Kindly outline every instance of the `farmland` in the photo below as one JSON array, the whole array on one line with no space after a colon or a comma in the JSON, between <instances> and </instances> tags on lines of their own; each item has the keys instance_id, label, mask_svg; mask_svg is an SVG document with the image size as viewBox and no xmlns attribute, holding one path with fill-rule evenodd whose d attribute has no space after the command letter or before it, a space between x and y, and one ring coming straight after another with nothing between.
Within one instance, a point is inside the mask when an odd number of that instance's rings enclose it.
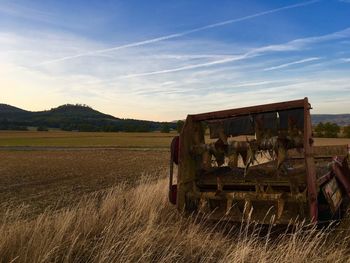
<instances>
[{"instance_id":1,"label":"farmland","mask_svg":"<svg viewBox=\"0 0 350 263\"><path fill-rule=\"evenodd\" d=\"M100 190L106 189L120 183L126 183L131 184L136 182L142 175L150 175L157 176L161 171L163 174L166 167L168 154L167 152L156 150L121 150L75 150L37 151L0 151L0 206L4 207L4 203L9 203L15 206L23 205L26 209L26 214L31 215L40 213L49 207L56 209L70 205L78 201L81 196L87 195Z\"/></svg>"},{"instance_id":2,"label":"farmland","mask_svg":"<svg viewBox=\"0 0 350 263\"><path fill-rule=\"evenodd\" d=\"M111 133L97 132L99 133L89 132L73 132L53 131L47 132L25 131L0 131L0 146L15 147L24 147L28 146L43 147L111 147L134 148L168 148L173 137L177 133L161 133L157 132L137 133L127 133L125 132ZM333 145L350 144L350 138L315 138L315 145ZM242 137L239 139L243 140L246 138Z\"/></svg>"},{"instance_id":3,"label":"farmland","mask_svg":"<svg viewBox=\"0 0 350 263\"><path fill-rule=\"evenodd\" d=\"M77 202L80 197L109 188L121 183L134 184L142 175L149 176L165 175L168 166L169 152L168 148L172 137L176 135L175 133L166 134L160 133L88 133L66 132L0 132L0 208L5 207L9 203L15 206L23 205L28 215L35 215L42 212L48 207L58 209ZM350 144L350 139L336 139L316 138L316 145Z\"/></svg>"},{"instance_id":4,"label":"farmland","mask_svg":"<svg viewBox=\"0 0 350 263\"><path fill-rule=\"evenodd\" d=\"M123 132L115 133L106 133L100 132L96 133L90 132L71 132L53 131L47 132L25 131L14 132L0 131L0 146L31 146L54 147L110 147L143 148L151 148L168 147L174 134L154 132L144 133L127 133Z\"/></svg>"},{"instance_id":5,"label":"farmland","mask_svg":"<svg viewBox=\"0 0 350 263\"><path fill-rule=\"evenodd\" d=\"M300 229L290 234L259 235L261 228L253 225L249 228L224 224L219 228L204 220L199 224L192 218L183 219L167 201L167 174L169 154L168 145L175 134L149 133L87 133L65 132L0 132L0 236L0 262L89 262L133 262L137 261L182 262L194 261L201 262L268 262L272 261L287 262L308 262L331 261L346 262L349 245L347 228L343 227L345 233L322 231L310 228L305 232ZM350 143L347 139L316 139L317 145ZM326 242L331 238L334 242Z\"/></svg>"}]
</instances>

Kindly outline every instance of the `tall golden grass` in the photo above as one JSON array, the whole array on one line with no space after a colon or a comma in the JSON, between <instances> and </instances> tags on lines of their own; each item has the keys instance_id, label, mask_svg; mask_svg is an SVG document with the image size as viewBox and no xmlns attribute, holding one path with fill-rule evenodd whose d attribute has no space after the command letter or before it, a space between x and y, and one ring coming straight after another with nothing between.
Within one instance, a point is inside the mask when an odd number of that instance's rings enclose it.
<instances>
[{"instance_id":1,"label":"tall golden grass","mask_svg":"<svg viewBox=\"0 0 350 263\"><path fill-rule=\"evenodd\" d=\"M1 262L344 262L348 260L348 236L344 235L339 238L333 233L308 227L299 227L290 232L275 233L273 228L265 230L259 226L249 225L230 225L223 222L214 224L202 219L181 216L167 201L167 181L161 178L156 180L143 180L133 188L129 188L123 185L119 185L108 191L81 200L78 205L58 211L48 210L33 219L26 219L21 216L21 209L9 209L7 213L0 218L0 256Z\"/></svg>"}]
</instances>

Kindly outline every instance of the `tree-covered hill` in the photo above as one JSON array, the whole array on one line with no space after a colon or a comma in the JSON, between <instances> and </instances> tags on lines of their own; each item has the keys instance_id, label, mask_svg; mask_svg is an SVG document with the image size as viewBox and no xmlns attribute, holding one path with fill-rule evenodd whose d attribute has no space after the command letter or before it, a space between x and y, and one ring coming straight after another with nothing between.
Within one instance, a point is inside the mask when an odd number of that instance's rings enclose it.
<instances>
[{"instance_id":1,"label":"tree-covered hill","mask_svg":"<svg viewBox=\"0 0 350 263\"><path fill-rule=\"evenodd\" d=\"M50 110L33 112L14 107L10 105L0 104L0 129L5 130L19 130L26 129L26 127L38 127L57 128L70 131L74 130L81 131L127 131L140 132L161 130L165 124L169 125L171 128L175 128L176 124L172 123L167 123L129 119L122 119L99 112L86 105L75 104L77 105L68 104L57 107Z\"/></svg>"},{"instance_id":2,"label":"tree-covered hill","mask_svg":"<svg viewBox=\"0 0 350 263\"><path fill-rule=\"evenodd\" d=\"M7 104L0 104L0 130L22 130L28 127L33 127L56 128L70 131L74 130L81 131L131 131L140 132L162 130L166 126L173 129L176 129L176 122L160 122L140 120L130 119L122 119L98 111L86 105L76 104L66 104L49 110L33 112L24 110ZM335 123L341 126L345 126L350 125L350 114L312 114L312 122L314 126L321 122L326 123L326 122Z\"/></svg>"}]
</instances>

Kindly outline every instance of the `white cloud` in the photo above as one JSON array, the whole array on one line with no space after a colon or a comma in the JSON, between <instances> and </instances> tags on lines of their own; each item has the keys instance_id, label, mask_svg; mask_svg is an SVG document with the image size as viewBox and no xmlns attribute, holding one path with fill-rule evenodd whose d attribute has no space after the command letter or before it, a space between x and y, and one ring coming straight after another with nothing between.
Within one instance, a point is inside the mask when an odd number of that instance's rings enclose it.
<instances>
[{"instance_id":1,"label":"white cloud","mask_svg":"<svg viewBox=\"0 0 350 263\"><path fill-rule=\"evenodd\" d=\"M318 36L297 39L281 44L269 45L257 48L254 48L247 52L239 55L224 58L222 59L201 63L186 65L179 67L146 72L134 73L129 74L119 77L122 78L129 78L147 76L170 73L181 71L196 69L204 67L214 66L218 65L251 58L262 55L266 53L273 52L282 52L299 50L304 48L309 45L328 41L350 37L350 28L329 34ZM305 63L309 61L315 60L320 58L309 58L309 59L293 62L292 64L282 65L279 67L284 67L289 66L294 64Z\"/></svg>"},{"instance_id":2,"label":"white cloud","mask_svg":"<svg viewBox=\"0 0 350 263\"><path fill-rule=\"evenodd\" d=\"M276 56L285 52L292 52L299 57L307 50L317 51L319 43L342 40L350 37L350 29L345 30L321 36L297 39L284 43L259 47L252 47L248 45L241 47L231 43L221 43L216 41L182 40L159 42L149 46L142 46L92 56L87 56L63 62L31 67L36 62L51 60L58 56L64 57L80 50L86 51L104 49L104 44L60 32L29 32L25 35L18 35L11 33L0 33L0 88L3 102L34 110L46 109L64 103L86 103L102 111L121 117L163 120L171 120L184 117L188 113L208 111L299 98L309 95L314 107L320 110L324 109L322 101L331 98L329 91L341 93L349 90L350 79L341 76L338 71L330 78L330 73L321 68L306 74L296 71L291 76L279 75L270 76L268 71L262 70L276 61L281 65L291 63L285 56ZM347 106L343 103L329 103L327 105L329 111L343 111Z\"/></svg>"},{"instance_id":3,"label":"white cloud","mask_svg":"<svg viewBox=\"0 0 350 263\"><path fill-rule=\"evenodd\" d=\"M42 62L38 65L43 65L55 63L78 58L86 56L90 56L97 55L103 53L121 50L124 49L142 46L159 42L172 39L178 38L194 33L202 31L235 23L256 18L262 16L286 10L305 6L313 4L320 1L318 0L313 0L305 2L291 5L269 10L257 13L239 18L233 19L211 24L181 32L150 39L142 41L135 42L123 45L107 48L94 50L87 52L83 52L72 55L62 57Z\"/></svg>"},{"instance_id":4,"label":"white cloud","mask_svg":"<svg viewBox=\"0 0 350 263\"><path fill-rule=\"evenodd\" d=\"M301 64L317 60L321 59L318 57L310 57L312 58L308 58L295 61L286 63L280 65L269 67L264 69L264 71L268 71L273 70L284 68L295 65L300 64Z\"/></svg>"},{"instance_id":5,"label":"white cloud","mask_svg":"<svg viewBox=\"0 0 350 263\"><path fill-rule=\"evenodd\" d=\"M0 8L0 13L1 13L13 16L18 17L45 22L51 22L53 14L54 13L46 12L37 9L31 8L27 6L18 4L13 1L11 2L5 3L1 3Z\"/></svg>"}]
</instances>

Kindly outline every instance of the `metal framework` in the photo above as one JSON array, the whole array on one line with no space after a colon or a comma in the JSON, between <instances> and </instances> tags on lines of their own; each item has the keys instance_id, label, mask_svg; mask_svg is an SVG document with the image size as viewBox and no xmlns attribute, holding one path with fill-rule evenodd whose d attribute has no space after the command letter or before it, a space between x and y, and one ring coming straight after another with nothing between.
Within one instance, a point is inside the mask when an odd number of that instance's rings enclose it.
<instances>
[{"instance_id":1,"label":"metal framework","mask_svg":"<svg viewBox=\"0 0 350 263\"><path fill-rule=\"evenodd\" d=\"M324 158L315 160L315 147L313 146L312 129L310 113L311 106L306 97L305 99L192 115L188 115L180 136L174 138L171 147L170 178L169 185L169 199L180 211L206 213L214 219L224 218L235 221L252 220L262 223L275 223L286 224L295 219L305 219L315 223L320 221L319 212L323 215L329 212L332 218L340 208L340 203L345 204L343 193L350 193L350 175L347 163L337 164L333 159L333 171L327 173L322 170L325 165ZM268 153L276 158L263 164L257 164L257 154ZM178 165L177 184L173 182L173 165ZM347 147L338 147L335 151L343 155L347 152ZM322 210L319 205L326 202L322 199L328 200L329 206ZM247 139L239 141L234 140L237 135L244 135ZM335 194L338 190L341 194L337 199L327 196ZM238 156L242 159L244 167L238 167ZM322 189L333 186L332 190L326 194ZM208 125L210 132L210 140L206 134ZM318 157L326 153L316 153Z\"/></svg>"}]
</instances>

